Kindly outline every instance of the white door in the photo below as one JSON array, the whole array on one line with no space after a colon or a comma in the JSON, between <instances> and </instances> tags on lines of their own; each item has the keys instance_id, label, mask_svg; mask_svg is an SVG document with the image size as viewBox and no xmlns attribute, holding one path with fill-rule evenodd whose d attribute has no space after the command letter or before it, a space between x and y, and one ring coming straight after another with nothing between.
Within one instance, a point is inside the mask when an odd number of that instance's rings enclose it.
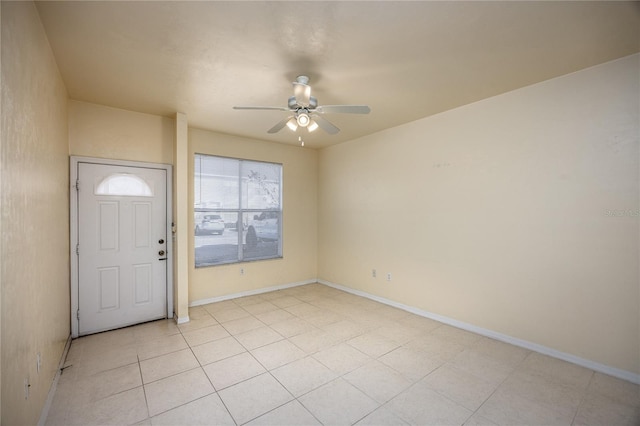
<instances>
[{"instance_id":1,"label":"white door","mask_svg":"<svg viewBox=\"0 0 640 426\"><path fill-rule=\"evenodd\" d=\"M78 322L79 334L83 335L167 317L167 233L166 203L167 171L160 169L85 163L79 162L78 167L78 248Z\"/></svg>"}]
</instances>

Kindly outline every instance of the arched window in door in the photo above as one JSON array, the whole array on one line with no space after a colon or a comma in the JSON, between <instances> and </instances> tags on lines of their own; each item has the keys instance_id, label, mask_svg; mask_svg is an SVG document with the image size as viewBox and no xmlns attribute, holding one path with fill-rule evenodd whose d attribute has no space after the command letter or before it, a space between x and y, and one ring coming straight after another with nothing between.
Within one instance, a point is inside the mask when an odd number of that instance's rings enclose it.
<instances>
[{"instance_id":1,"label":"arched window in door","mask_svg":"<svg viewBox=\"0 0 640 426\"><path fill-rule=\"evenodd\" d=\"M95 195L128 196L136 196L149 197L153 196L152 188L141 178L132 174L116 173L108 176L101 181L95 188Z\"/></svg>"}]
</instances>

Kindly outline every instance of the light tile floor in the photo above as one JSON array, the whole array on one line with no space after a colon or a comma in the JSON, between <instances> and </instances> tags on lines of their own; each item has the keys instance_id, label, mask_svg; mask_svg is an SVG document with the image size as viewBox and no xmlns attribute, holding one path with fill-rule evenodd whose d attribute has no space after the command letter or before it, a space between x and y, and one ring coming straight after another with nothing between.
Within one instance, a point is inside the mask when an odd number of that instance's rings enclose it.
<instances>
[{"instance_id":1,"label":"light tile floor","mask_svg":"<svg viewBox=\"0 0 640 426\"><path fill-rule=\"evenodd\" d=\"M189 323L178 326L169 319L76 339L72 342L46 423L50 425L132 424L151 425L318 425L407 425L640 425L640 387L591 370L443 324L319 284L308 285L191 308Z\"/></svg>"}]
</instances>

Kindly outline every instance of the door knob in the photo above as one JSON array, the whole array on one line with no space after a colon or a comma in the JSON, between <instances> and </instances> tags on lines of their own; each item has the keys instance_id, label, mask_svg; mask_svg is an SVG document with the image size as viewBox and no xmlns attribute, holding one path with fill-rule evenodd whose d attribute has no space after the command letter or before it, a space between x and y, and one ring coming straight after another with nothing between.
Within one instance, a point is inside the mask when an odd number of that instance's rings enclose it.
<instances>
[{"instance_id":1,"label":"door knob","mask_svg":"<svg viewBox=\"0 0 640 426\"><path fill-rule=\"evenodd\" d=\"M164 242L164 239L161 239L157 242L160 244L164 244L165 240Z\"/></svg>"},{"instance_id":2,"label":"door knob","mask_svg":"<svg viewBox=\"0 0 640 426\"><path fill-rule=\"evenodd\" d=\"M163 256L165 253L165 251L163 250L161 250L157 253L161 256Z\"/></svg>"}]
</instances>

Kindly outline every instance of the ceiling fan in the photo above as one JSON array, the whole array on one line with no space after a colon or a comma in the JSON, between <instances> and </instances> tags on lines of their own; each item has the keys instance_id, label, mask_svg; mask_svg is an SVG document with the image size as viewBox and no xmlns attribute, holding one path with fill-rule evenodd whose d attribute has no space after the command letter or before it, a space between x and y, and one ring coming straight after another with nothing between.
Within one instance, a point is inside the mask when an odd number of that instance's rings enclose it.
<instances>
[{"instance_id":1,"label":"ceiling fan","mask_svg":"<svg viewBox=\"0 0 640 426\"><path fill-rule=\"evenodd\" d=\"M299 126L305 128L310 132L314 131L319 127L330 134L336 134L341 130L319 114L336 113L367 114L371 111L367 105L318 105L317 99L311 95L311 88L308 83L310 81L308 76L301 75L297 77L293 83L294 95L289 97L287 107L263 106L234 106L233 109L244 110L274 110L287 111L293 114L285 118L268 130L268 133L276 133L286 126L295 132Z\"/></svg>"}]
</instances>

